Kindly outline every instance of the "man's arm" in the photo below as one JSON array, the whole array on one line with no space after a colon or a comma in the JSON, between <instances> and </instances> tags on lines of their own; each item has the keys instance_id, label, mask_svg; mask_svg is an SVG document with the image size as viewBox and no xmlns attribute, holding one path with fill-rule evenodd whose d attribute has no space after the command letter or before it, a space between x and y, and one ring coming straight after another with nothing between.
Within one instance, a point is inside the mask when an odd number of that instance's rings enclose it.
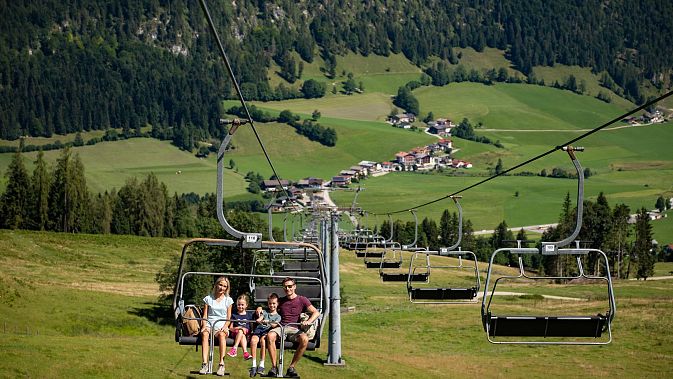
<instances>
[{"instance_id":1,"label":"man's arm","mask_svg":"<svg viewBox=\"0 0 673 379\"><path fill-rule=\"evenodd\" d=\"M307 307L307 309L311 314L308 320L301 322L302 325L307 325L312 324L320 315L320 313L312 304Z\"/></svg>"}]
</instances>

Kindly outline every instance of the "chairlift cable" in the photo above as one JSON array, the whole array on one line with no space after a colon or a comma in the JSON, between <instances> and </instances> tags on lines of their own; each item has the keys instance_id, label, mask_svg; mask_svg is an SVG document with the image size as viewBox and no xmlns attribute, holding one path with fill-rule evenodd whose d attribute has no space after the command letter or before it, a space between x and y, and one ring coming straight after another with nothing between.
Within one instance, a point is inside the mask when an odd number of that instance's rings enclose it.
<instances>
[{"instance_id":1,"label":"chairlift cable","mask_svg":"<svg viewBox=\"0 0 673 379\"><path fill-rule=\"evenodd\" d=\"M603 129L608 126L650 106L673 95L673 91L670 91L655 99L649 101L635 108L630 111L615 118L575 138L538 155L499 173L452 193L436 199L405 209L389 212L382 213L368 212L373 215L396 214L406 212L436 203L471 189L522 167L546 156L552 153L589 136Z\"/></svg>"},{"instance_id":2,"label":"chairlift cable","mask_svg":"<svg viewBox=\"0 0 673 379\"><path fill-rule=\"evenodd\" d=\"M254 122L237 80L218 33L216 29L208 8L204 0L200 0L200 3L204 11L208 24L215 39L221 56L225 64L228 73L232 81L236 91L236 93L244 109L246 116L249 121L250 125L255 136L276 179L281 190L290 198L288 190L283 187L280 176L278 175L274 166L257 131L255 127Z\"/></svg>"}]
</instances>

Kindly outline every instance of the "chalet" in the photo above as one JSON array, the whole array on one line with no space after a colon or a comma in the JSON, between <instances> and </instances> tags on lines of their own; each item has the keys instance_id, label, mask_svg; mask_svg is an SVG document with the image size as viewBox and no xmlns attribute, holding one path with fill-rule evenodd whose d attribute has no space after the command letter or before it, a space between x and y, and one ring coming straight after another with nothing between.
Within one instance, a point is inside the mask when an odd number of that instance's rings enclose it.
<instances>
[{"instance_id":1,"label":"chalet","mask_svg":"<svg viewBox=\"0 0 673 379\"><path fill-rule=\"evenodd\" d=\"M300 179L300 180L296 182L295 186L298 188L307 188L309 187L309 183L308 179Z\"/></svg>"},{"instance_id":2,"label":"chalet","mask_svg":"<svg viewBox=\"0 0 673 379\"><path fill-rule=\"evenodd\" d=\"M415 161L415 156L412 154L405 152L401 152L396 154L396 162L404 166L413 165Z\"/></svg>"},{"instance_id":3,"label":"chalet","mask_svg":"<svg viewBox=\"0 0 673 379\"><path fill-rule=\"evenodd\" d=\"M278 190L279 182L278 180L274 179L272 180L264 180L262 183L262 189L266 191L273 192ZM285 180L281 179L279 184L284 188L282 189L286 189L288 188L290 184L289 180Z\"/></svg>"},{"instance_id":4,"label":"chalet","mask_svg":"<svg viewBox=\"0 0 673 379\"><path fill-rule=\"evenodd\" d=\"M322 178L310 177L308 179L310 189L311 188L318 188L316 189L322 188L324 181Z\"/></svg>"},{"instance_id":5,"label":"chalet","mask_svg":"<svg viewBox=\"0 0 673 379\"><path fill-rule=\"evenodd\" d=\"M358 177L364 177L368 175L368 170L358 165L359 166L352 166L348 169L351 171L355 172L355 176Z\"/></svg>"},{"instance_id":6,"label":"chalet","mask_svg":"<svg viewBox=\"0 0 673 379\"><path fill-rule=\"evenodd\" d=\"M427 146L421 146L423 147L419 147L413 148L410 152L410 153L415 155L420 154L429 154L430 150Z\"/></svg>"},{"instance_id":7,"label":"chalet","mask_svg":"<svg viewBox=\"0 0 673 379\"><path fill-rule=\"evenodd\" d=\"M339 175L342 176L346 177L351 178L356 176L356 172L355 172L351 170L342 170Z\"/></svg>"},{"instance_id":8,"label":"chalet","mask_svg":"<svg viewBox=\"0 0 673 379\"><path fill-rule=\"evenodd\" d=\"M415 156L415 163L418 165L424 165L422 166L428 165L432 163L432 158L430 155L426 154L418 154L416 155Z\"/></svg>"},{"instance_id":9,"label":"chalet","mask_svg":"<svg viewBox=\"0 0 673 379\"><path fill-rule=\"evenodd\" d=\"M649 113L651 112L646 112L641 118L644 123L659 123L664 121L663 115L661 111L657 110L656 111Z\"/></svg>"},{"instance_id":10,"label":"chalet","mask_svg":"<svg viewBox=\"0 0 673 379\"><path fill-rule=\"evenodd\" d=\"M466 161L460 160L453 160L452 162L452 166L456 168L471 168L473 167L471 163Z\"/></svg>"},{"instance_id":11,"label":"chalet","mask_svg":"<svg viewBox=\"0 0 673 379\"><path fill-rule=\"evenodd\" d=\"M288 190L288 191L293 197L297 198L302 196L303 195L303 191L299 188L295 186L291 186Z\"/></svg>"},{"instance_id":12,"label":"chalet","mask_svg":"<svg viewBox=\"0 0 673 379\"><path fill-rule=\"evenodd\" d=\"M445 125L434 124L434 125L428 127L428 132L432 134L435 134L441 136L446 136L450 135L450 130L451 128L449 126Z\"/></svg>"},{"instance_id":13,"label":"chalet","mask_svg":"<svg viewBox=\"0 0 673 379\"><path fill-rule=\"evenodd\" d=\"M453 148L452 145L452 141L449 139L443 138L445 139L441 139L436 143L440 146L443 147L444 151L446 151Z\"/></svg>"},{"instance_id":14,"label":"chalet","mask_svg":"<svg viewBox=\"0 0 673 379\"><path fill-rule=\"evenodd\" d=\"M342 176L333 176L331 180L331 186L334 187L343 187L349 185L351 182L351 178Z\"/></svg>"},{"instance_id":15,"label":"chalet","mask_svg":"<svg viewBox=\"0 0 673 379\"><path fill-rule=\"evenodd\" d=\"M404 113L395 115L389 117L388 122L394 125L403 124L408 124L413 123L416 119L415 120L415 115L411 113Z\"/></svg>"},{"instance_id":16,"label":"chalet","mask_svg":"<svg viewBox=\"0 0 673 379\"><path fill-rule=\"evenodd\" d=\"M430 133L442 136L446 136L450 135L451 128L456 127L450 120L443 118L439 118L439 119L432 121L427 122L428 132Z\"/></svg>"},{"instance_id":17,"label":"chalet","mask_svg":"<svg viewBox=\"0 0 673 379\"><path fill-rule=\"evenodd\" d=\"M367 170L370 175L376 172L382 171L381 164L371 161L362 161L360 162L359 161L359 166L360 166L367 169Z\"/></svg>"},{"instance_id":18,"label":"chalet","mask_svg":"<svg viewBox=\"0 0 673 379\"><path fill-rule=\"evenodd\" d=\"M394 164L391 162L387 161L380 163L381 169L381 171L388 172L392 171L394 167Z\"/></svg>"}]
</instances>

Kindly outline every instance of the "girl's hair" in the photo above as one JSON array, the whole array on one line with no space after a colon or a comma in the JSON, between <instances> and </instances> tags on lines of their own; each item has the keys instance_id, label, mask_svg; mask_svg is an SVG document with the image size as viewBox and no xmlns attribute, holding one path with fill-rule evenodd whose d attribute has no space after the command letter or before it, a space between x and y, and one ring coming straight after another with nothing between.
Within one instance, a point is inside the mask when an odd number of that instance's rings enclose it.
<instances>
[{"instance_id":1,"label":"girl's hair","mask_svg":"<svg viewBox=\"0 0 673 379\"><path fill-rule=\"evenodd\" d=\"M216 293L217 287L218 284L223 281L226 283L227 287L225 291L225 295L229 296L231 286L228 278L224 276L222 276L217 278L213 286L212 293L213 297L216 297Z\"/></svg>"},{"instance_id":2,"label":"girl's hair","mask_svg":"<svg viewBox=\"0 0 673 379\"><path fill-rule=\"evenodd\" d=\"M245 301L246 305L246 308L250 303L248 299L248 296L246 294L242 294L237 297L237 302L236 300L237 304L239 300L241 300Z\"/></svg>"}]
</instances>

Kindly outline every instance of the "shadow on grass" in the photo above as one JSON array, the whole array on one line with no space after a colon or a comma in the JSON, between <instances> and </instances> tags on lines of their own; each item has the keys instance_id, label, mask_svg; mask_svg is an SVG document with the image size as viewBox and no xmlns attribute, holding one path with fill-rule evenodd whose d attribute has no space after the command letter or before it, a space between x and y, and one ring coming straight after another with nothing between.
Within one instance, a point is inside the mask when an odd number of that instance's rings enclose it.
<instances>
[{"instance_id":1,"label":"shadow on grass","mask_svg":"<svg viewBox=\"0 0 673 379\"><path fill-rule=\"evenodd\" d=\"M316 355L307 355L305 354L303 358L314 362L322 365L323 364L327 361L326 360Z\"/></svg>"},{"instance_id":2,"label":"shadow on grass","mask_svg":"<svg viewBox=\"0 0 673 379\"><path fill-rule=\"evenodd\" d=\"M134 308L128 313L137 316L142 317L152 322L156 323L160 325L173 325L175 321L174 320L173 313L169 305L157 302L146 302L143 304L147 307L138 308Z\"/></svg>"}]
</instances>

